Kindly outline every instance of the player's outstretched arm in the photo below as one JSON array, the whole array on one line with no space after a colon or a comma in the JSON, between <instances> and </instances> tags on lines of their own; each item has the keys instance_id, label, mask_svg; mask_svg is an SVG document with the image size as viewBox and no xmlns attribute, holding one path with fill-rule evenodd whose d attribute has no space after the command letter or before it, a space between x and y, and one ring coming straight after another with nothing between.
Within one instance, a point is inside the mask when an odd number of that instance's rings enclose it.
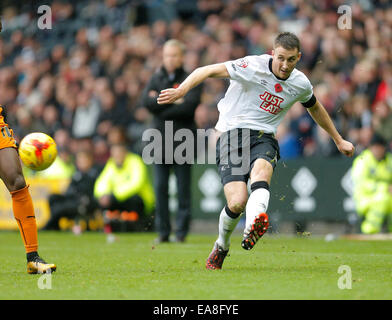
<instances>
[{"instance_id":1,"label":"player's outstretched arm","mask_svg":"<svg viewBox=\"0 0 392 320\"><path fill-rule=\"evenodd\" d=\"M335 143L339 151L343 154L349 157L353 156L355 149L352 143L348 141L344 140L338 132L331 119L328 113L319 101L315 101L317 102L311 107L307 109L310 114L319 126L326 130Z\"/></svg>"},{"instance_id":2,"label":"player's outstretched arm","mask_svg":"<svg viewBox=\"0 0 392 320\"><path fill-rule=\"evenodd\" d=\"M171 88L161 90L157 100L158 104L169 104L173 103L177 100L185 96L187 92L193 88L198 85L206 79L210 77L215 78L228 78L229 74L226 67L223 62L218 64L215 64L197 68L185 79L179 87L175 89Z\"/></svg>"}]
</instances>

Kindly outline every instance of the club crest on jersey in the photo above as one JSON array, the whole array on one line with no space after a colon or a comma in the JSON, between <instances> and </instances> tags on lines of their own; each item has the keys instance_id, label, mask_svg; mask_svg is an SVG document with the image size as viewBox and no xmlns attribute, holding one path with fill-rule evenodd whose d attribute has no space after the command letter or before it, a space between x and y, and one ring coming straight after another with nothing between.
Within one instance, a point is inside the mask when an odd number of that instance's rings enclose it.
<instances>
[{"instance_id":1,"label":"club crest on jersey","mask_svg":"<svg viewBox=\"0 0 392 320\"><path fill-rule=\"evenodd\" d=\"M261 109L275 115L282 111L282 108L280 108L281 103L285 100L284 99L280 97L273 95L266 91L261 95L259 95L259 96L262 101L261 105L260 106Z\"/></svg>"},{"instance_id":2,"label":"club crest on jersey","mask_svg":"<svg viewBox=\"0 0 392 320\"><path fill-rule=\"evenodd\" d=\"M240 58L242 59L237 60L236 64L238 64L236 65L242 68L246 68L249 64L248 60L244 58Z\"/></svg>"},{"instance_id":3,"label":"club crest on jersey","mask_svg":"<svg viewBox=\"0 0 392 320\"><path fill-rule=\"evenodd\" d=\"M298 94L299 93L295 90L291 88L288 88L288 91L291 96L296 97Z\"/></svg>"}]
</instances>

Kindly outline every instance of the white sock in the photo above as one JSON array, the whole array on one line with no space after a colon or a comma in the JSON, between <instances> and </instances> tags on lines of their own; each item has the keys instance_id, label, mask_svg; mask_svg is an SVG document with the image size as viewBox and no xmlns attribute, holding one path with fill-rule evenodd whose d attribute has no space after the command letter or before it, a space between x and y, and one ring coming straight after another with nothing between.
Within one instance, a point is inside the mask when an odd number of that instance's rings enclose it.
<instances>
[{"instance_id":1,"label":"white sock","mask_svg":"<svg viewBox=\"0 0 392 320\"><path fill-rule=\"evenodd\" d=\"M269 189L262 188L258 188L251 193L247 202L246 209L246 221L244 233L248 233L255 218L258 214L263 213L267 211L270 195Z\"/></svg>"},{"instance_id":2,"label":"white sock","mask_svg":"<svg viewBox=\"0 0 392 320\"><path fill-rule=\"evenodd\" d=\"M230 238L232 233L239 221L241 216L241 214L236 218L230 218L226 212L225 206L221 212L219 220L219 235L217 241L216 241L220 247L221 247L225 250L229 250L230 244Z\"/></svg>"}]
</instances>

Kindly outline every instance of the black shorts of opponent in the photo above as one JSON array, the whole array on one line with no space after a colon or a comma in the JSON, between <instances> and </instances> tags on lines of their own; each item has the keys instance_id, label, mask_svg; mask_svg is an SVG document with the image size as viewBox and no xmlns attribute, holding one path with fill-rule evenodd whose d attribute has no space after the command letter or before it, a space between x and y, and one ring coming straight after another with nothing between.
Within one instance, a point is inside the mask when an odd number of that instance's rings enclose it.
<instances>
[{"instance_id":1,"label":"black shorts of opponent","mask_svg":"<svg viewBox=\"0 0 392 320\"><path fill-rule=\"evenodd\" d=\"M222 133L217 142L216 147L216 161L223 186L232 181L242 181L247 183L255 161L260 158L270 162L274 170L278 161L280 158L280 154L278 142L272 133L264 133L263 131L247 129L233 129Z\"/></svg>"}]
</instances>

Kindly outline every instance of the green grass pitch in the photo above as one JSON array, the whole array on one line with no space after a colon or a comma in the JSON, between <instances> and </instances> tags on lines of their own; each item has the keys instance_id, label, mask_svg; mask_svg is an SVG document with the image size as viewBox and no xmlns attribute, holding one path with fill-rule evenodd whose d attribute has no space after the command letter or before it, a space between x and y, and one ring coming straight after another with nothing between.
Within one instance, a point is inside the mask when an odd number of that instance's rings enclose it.
<instances>
[{"instance_id":1,"label":"green grass pitch","mask_svg":"<svg viewBox=\"0 0 392 320\"><path fill-rule=\"evenodd\" d=\"M56 263L58 268L51 278L51 289L38 289L39 275L30 275L26 273L25 256L20 236L17 232L0 232L0 256L1 260L0 281L0 299L82 299L185 300L249 299L253 300L276 299L392 299L392 258L391 249L392 241L359 241L339 240L325 242L323 238L310 236L301 238L265 235L252 251L245 251L240 246L240 235L233 236L230 254L226 259L222 270L211 271L205 269L205 261L211 250L216 235L190 235L185 244L171 243L154 245L155 234L126 233L118 234L115 243L107 243L104 233L86 233L76 236L71 233L39 232L40 255L48 261ZM351 268L352 289L338 289L338 279L348 273L338 274L338 267L345 264Z\"/></svg>"}]
</instances>

